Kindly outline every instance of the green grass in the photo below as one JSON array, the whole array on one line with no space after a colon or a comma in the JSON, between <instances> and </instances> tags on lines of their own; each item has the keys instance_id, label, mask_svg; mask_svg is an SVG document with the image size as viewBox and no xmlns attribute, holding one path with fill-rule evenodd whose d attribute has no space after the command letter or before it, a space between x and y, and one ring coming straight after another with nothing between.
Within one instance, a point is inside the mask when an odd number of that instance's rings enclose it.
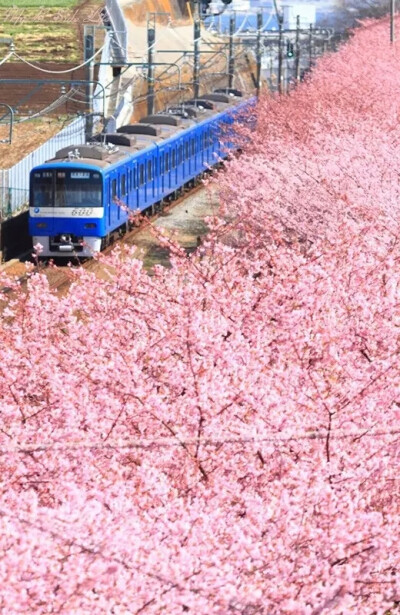
<instances>
[{"instance_id":1,"label":"green grass","mask_svg":"<svg viewBox=\"0 0 400 615\"><path fill-rule=\"evenodd\" d=\"M83 57L79 34L83 27L80 14L76 12L83 0L0 0L0 37L13 37L16 53L35 62L42 61L58 61L75 62ZM91 0L88 16L93 16L105 4L105 0ZM8 50L0 44L3 55Z\"/></svg>"},{"instance_id":2,"label":"green grass","mask_svg":"<svg viewBox=\"0 0 400 615\"><path fill-rule=\"evenodd\" d=\"M0 27L0 36L12 37L18 54L35 62L42 61L61 61L74 62L80 59L82 54L77 36L76 28L72 25L64 23L58 24L33 22L18 24L3 23ZM2 54L7 51L4 47ZM0 11L0 24L1 22L1 9Z\"/></svg>"},{"instance_id":3,"label":"green grass","mask_svg":"<svg viewBox=\"0 0 400 615\"><path fill-rule=\"evenodd\" d=\"M26 8L42 8L46 9L50 7L65 8L72 8L80 3L75 0L0 0L0 8L16 9L15 10L17 13L17 9Z\"/></svg>"}]
</instances>

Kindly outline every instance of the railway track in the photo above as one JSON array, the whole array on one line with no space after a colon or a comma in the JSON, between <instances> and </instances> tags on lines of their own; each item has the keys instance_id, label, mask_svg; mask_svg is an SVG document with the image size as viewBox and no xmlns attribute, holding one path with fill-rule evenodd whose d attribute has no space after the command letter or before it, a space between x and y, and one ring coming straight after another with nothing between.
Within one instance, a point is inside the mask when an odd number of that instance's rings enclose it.
<instances>
[{"instance_id":1,"label":"railway track","mask_svg":"<svg viewBox=\"0 0 400 615\"><path fill-rule=\"evenodd\" d=\"M155 238L150 235L148 222L159 227L165 226L168 217L169 219L167 225L179 242L189 250L193 250L199 242L200 237L208 230L203 219L211 213L215 213L216 202L213 206L206 197L206 191L203 185L199 184L169 203L160 211L154 214L144 216L144 222L128 231L117 241L103 250L102 254L107 255L118 245L138 246L137 257L143 259L145 268L149 271L156 264L165 264L168 259L168 251L159 247ZM68 258L57 259L57 263L41 261L30 270L17 277L18 282L23 288L32 274L41 271L48 279L50 288L60 293L66 292L71 282L71 265L67 265L67 261L74 265L74 258L71 254ZM101 275L102 263L97 260L87 259L81 262L76 257L76 264ZM3 294L8 295L13 292L13 288L4 286L1 290ZM193 208L192 201L197 199L201 201ZM178 212L177 219L174 222L174 212ZM173 227L176 221L178 228ZM29 260L34 261L32 255Z\"/></svg>"}]
</instances>

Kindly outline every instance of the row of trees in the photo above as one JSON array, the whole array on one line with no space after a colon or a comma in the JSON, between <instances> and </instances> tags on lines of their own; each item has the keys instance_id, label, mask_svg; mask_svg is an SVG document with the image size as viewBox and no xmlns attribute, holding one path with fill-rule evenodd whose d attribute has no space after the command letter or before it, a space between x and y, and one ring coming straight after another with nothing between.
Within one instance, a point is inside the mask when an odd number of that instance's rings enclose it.
<instances>
[{"instance_id":1,"label":"row of trees","mask_svg":"<svg viewBox=\"0 0 400 615\"><path fill-rule=\"evenodd\" d=\"M170 241L172 269L157 267L150 277L130 254L117 249L107 262L115 274L104 282L85 270L70 272L74 279L67 296L59 297L48 288L45 276L32 274L28 293L19 292L18 282L2 280L14 288L0 322L0 477L0 611L7 613L130 614L257 614L382 613L399 599L398 483L400 392L399 343L400 305L399 182L400 152L398 50L388 45L386 25L367 23L338 54L323 57L311 77L284 99L265 97L258 106L258 131L251 133L252 145L217 178L222 203L220 217L209 219L210 235L191 257Z\"/></svg>"}]
</instances>

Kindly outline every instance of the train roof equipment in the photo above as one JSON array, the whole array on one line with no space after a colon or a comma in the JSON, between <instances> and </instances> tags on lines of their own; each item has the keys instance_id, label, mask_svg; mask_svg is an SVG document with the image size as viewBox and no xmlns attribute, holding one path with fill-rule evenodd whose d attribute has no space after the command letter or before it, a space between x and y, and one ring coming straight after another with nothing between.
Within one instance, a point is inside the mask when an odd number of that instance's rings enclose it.
<instances>
[{"instance_id":1,"label":"train roof equipment","mask_svg":"<svg viewBox=\"0 0 400 615\"><path fill-rule=\"evenodd\" d=\"M92 140L97 142L111 144L120 146L124 146L132 148L137 145L137 141L136 136L122 133L101 133L91 138Z\"/></svg>"},{"instance_id":2,"label":"train roof equipment","mask_svg":"<svg viewBox=\"0 0 400 615\"><path fill-rule=\"evenodd\" d=\"M213 102L231 104L232 102L232 98L227 94L217 93L212 93L206 94L198 97L197 100L202 101L209 101Z\"/></svg>"},{"instance_id":3,"label":"train roof equipment","mask_svg":"<svg viewBox=\"0 0 400 615\"><path fill-rule=\"evenodd\" d=\"M182 120L178 117L171 114L167 114L163 113L163 114L150 115L143 118L139 120L139 123L146 123L158 125L160 124L164 125L168 125L176 127L182 126L183 124Z\"/></svg>"},{"instance_id":4,"label":"train roof equipment","mask_svg":"<svg viewBox=\"0 0 400 615\"><path fill-rule=\"evenodd\" d=\"M182 103L181 105L173 106L168 108L168 113L172 115L176 115L185 119L196 119L199 114L198 108L188 104Z\"/></svg>"},{"instance_id":5,"label":"train roof equipment","mask_svg":"<svg viewBox=\"0 0 400 615\"><path fill-rule=\"evenodd\" d=\"M214 93L220 93L228 95L232 97L236 97L240 98L244 96L243 95L242 91L235 88L218 88L214 90Z\"/></svg>"},{"instance_id":6,"label":"train roof equipment","mask_svg":"<svg viewBox=\"0 0 400 615\"><path fill-rule=\"evenodd\" d=\"M134 124L130 124L122 126L117 129L117 133L122 133L140 135L145 135L157 137L161 137L161 127L157 126L147 123L146 124L142 123L136 123Z\"/></svg>"},{"instance_id":7,"label":"train roof equipment","mask_svg":"<svg viewBox=\"0 0 400 615\"><path fill-rule=\"evenodd\" d=\"M209 110L214 110L216 109L216 105L212 102L208 100L204 99L196 98L197 99L192 99L186 102L190 106L197 107Z\"/></svg>"}]
</instances>

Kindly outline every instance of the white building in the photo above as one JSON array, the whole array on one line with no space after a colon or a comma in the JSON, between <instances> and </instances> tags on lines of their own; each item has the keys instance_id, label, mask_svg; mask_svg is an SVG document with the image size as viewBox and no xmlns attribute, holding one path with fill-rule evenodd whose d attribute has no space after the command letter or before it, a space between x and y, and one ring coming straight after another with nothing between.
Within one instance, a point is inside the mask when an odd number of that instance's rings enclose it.
<instances>
[{"instance_id":1,"label":"white building","mask_svg":"<svg viewBox=\"0 0 400 615\"><path fill-rule=\"evenodd\" d=\"M300 28L308 28L311 24L315 27L316 19L316 8L315 4L311 4L302 2L304 3L296 3L285 5L287 4L282 5L283 18L283 26L285 30L290 29L296 29L297 17L298 15L300 18Z\"/></svg>"}]
</instances>

